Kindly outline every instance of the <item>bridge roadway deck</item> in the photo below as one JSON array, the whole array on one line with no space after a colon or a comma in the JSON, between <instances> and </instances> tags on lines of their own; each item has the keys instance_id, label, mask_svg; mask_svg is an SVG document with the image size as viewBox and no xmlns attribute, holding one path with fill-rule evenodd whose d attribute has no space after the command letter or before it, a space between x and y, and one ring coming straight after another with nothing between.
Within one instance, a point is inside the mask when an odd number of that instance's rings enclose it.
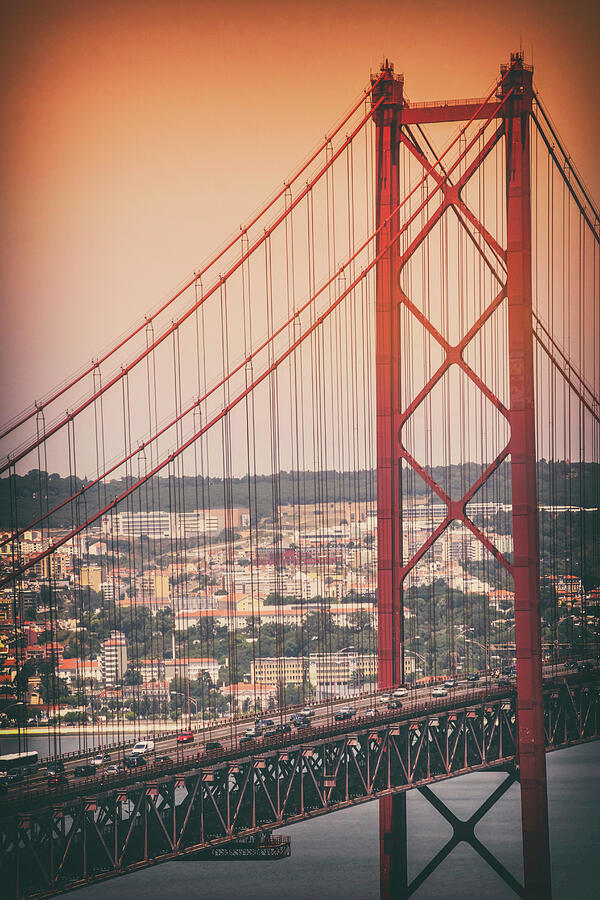
<instances>
[{"instance_id":1,"label":"bridge roadway deck","mask_svg":"<svg viewBox=\"0 0 600 900\"><path fill-rule=\"evenodd\" d=\"M131 784L131 775L72 783L64 793L35 792L6 797L0 822L0 878L7 897L44 897L225 843L235 838L263 832L359 803L477 770L514 767L516 762L515 688L489 685L435 700L419 696L399 710L389 710L343 722L327 721L291 735L277 736L251 746L230 744L218 755L195 751L169 766L150 766L141 779ZM545 678L546 739L548 751L594 739L600 736L600 671L596 670Z\"/></svg>"},{"instance_id":2,"label":"bridge roadway deck","mask_svg":"<svg viewBox=\"0 0 600 900\"><path fill-rule=\"evenodd\" d=\"M207 741L218 740L228 752L240 748L239 741L249 726L253 725L255 717L242 716L206 726L192 727L195 742L183 745L177 741L177 729L157 737L149 730L119 744L105 744L104 749L110 751L111 761L100 768L96 777L78 778L75 784L71 784L69 792L82 790L86 792L97 790L98 785L124 784L123 776L108 776L105 771L109 764L118 763L137 741L149 737L155 742L155 751L148 756L149 770L145 774L154 774L153 760L156 756L174 754L173 766L197 761ZM383 694L368 693L354 698L348 698L312 705L314 727L324 727L333 721L336 712L341 708L349 705L355 708L359 717L372 707L385 713L387 701L382 701ZM41 794L52 794L52 798L62 798L66 792L58 788L49 790L45 772L41 771L19 784L11 786L8 799L18 795L21 806L27 806L27 797L39 798ZM458 681L456 687L448 689L449 699L462 703L480 699L489 689L497 684L497 678L486 678L483 674L478 682ZM73 780L75 768L83 762L88 762L102 749L99 745L49 758L46 762L57 759L62 761L68 778ZM432 703L432 690L440 685L430 684L411 688L407 697L400 700L404 713ZM265 712L262 717L278 722L285 722L291 713L300 709L299 705L280 711ZM548 678L577 672L577 663L567 670L549 666L545 667L544 676ZM221 754L213 754L215 759L221 758Z\"/></svg>"},{"instance_id":3,"label":"bridge roadway deck","mask_svg":"<svg viewBox=\"0 0 600 900\"><path fill-rule=\"evenodd\" d=\"M150 770L154 770L153 759L157 756L173 754L173 765L178 767L182 764L196 763L207 741L220 741L227 752L245 752L239 742L248 728L254 724L255 716L226 720L209 728L195 727L193 744L182 744L177 741L177 731L155 738L149 730L147 736L155 742L155 750L148 756L149 768L144 774L150 774ZM356 709L358 718L373 707L380 713L386 712L387 700L381 701L385 694L369 694L311 705L313 727L323 728L334 721L334 716L341 708L349 706ZM139 738L134 738L116 746L110 746L111 762L100 768L97 776L78 779L70 785L69 793L80 789L86 792L97 789L99 784L106 785L125 782L123 777L117 778L105 774L106 768L131 750L135 742L145 738L142 733ZM51 793L53 797L65 795L65 791L55 789L48 791L47 776L41 771L22 782L11 786L9 797L18 796L21 805L28 803L25 798ZM496 678L487 682L483 677L478 683L459 682L455 689L448 689L449 698L458 702L477 701L491 685L497 684ZM411 689L408 696L399 700L405 713L408 709L419 709L433 701L431 693L436 684ZM89 762L101 747L49 758L62 760L67 778L72 779L75 768L83 762ZM291 707L281 711L265 712L262 717L278 722L285 722L293 711L298 711L301 707ZM261 748L274 742L262 739L258 744ZM222 753L211 754L210 759L221 759ZM306 730L298 732L299 739L304 739ZM139 772L132 776L137 780L141 776ZM127 778L132 780L131 772Z\"/></svg>"}]
</instances>

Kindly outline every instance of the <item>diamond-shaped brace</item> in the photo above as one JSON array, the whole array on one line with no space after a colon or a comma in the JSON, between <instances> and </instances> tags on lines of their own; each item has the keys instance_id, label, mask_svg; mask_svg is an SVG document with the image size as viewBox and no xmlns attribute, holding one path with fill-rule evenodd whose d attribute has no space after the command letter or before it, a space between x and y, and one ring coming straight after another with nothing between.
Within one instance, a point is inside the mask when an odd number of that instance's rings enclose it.
<instances>
[{"instance_id":1,"label":"diamond-shaped brace","mask_svg":"<svg viewBox=\"0 0 600 900\"><path fill-rule=\"evenodd\" d=\"M457 220L448 208L439 207L430 219L430 223L436 222L428 231L426 227L416 237L401 259L401 266L398 277L398 287L402 294L410 298L414 306L424 314L448 344L458 344L488 306L505 280L505 275L500 264L496 267L488 265L481 257L478 246L462 218ZM448 265L443 266L430 263L439 259L443 253L448 259ZM481 277L475 278L466 276L476 268L481 270ZM427 269L427 278L422 278L422 272Z\"/></svg>"},{"instance_id":2,"label":"diamond-shaped brace","mask_svg":"<svg viewBox=\"0 0 600 900\"><path fill-rule=\"evenodd\" d=\"M442 392L444 379L448 380L450 370L456 372L460 380L472 387L478 388L477 380L467 371L456 362L449 364L447 358L442 371L437 372L417 399L407 410L403 416L399 437L400 449L400 457L417 472L422 479L447 507L447 515L401 570L403 578L412 569L453 520L461 521L481 542L486 549L510 572L510 564L490 540L470 519L465 510L466 505L510 453L510 442L508 438L508 423L505 427L506 439L501 439L500 428L494 429L492 433L493 458L480 461L480 470L478 476L467 490L457 496L451 485L448 491L438 484L413 449L406 445L403 432L406 424L412 420L413 426L424 411L424 404ZM499 403L491 403L485 390L480 394L485 398L483 406L490 406L497 423L503 423L507 417L507 413ZM484 417L480 416L479 423L475 422L476 434L480 433ZM449 404L440 403L442 411L448 414ZM474 404L474 409L479 412L478 404ZM503 413L504 418L498 417L498 412ZM421 433L426 435L426 430L423 426ZM457 459L456 464L466 461Z\"/></svg>"}]
</instances>

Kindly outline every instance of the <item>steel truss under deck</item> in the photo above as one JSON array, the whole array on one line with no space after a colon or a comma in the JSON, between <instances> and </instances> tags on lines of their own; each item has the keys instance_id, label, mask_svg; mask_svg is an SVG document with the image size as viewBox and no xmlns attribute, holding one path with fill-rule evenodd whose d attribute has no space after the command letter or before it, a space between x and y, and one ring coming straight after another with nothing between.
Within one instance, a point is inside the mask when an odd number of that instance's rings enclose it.
<instances>
[{"instance_id":1,"label":"steel truss under deck","mask_svg":"<svg viewBox=\"0 0 600 900\"><path fill-rule=\"evenodd\" d=\"M4 896L17 898L48 896L164 861L177 858L362 802L426 786L452 776L499 767L516 767L517 713L515 691L475 704L452 708L451 702L423 713L371 726L361 722L352 732L310 738L253 756L242 757L101 792L10 814L0 822L0 874ZM558 679L545 690L546 745L550 751L600 736L600 684L597 678Z\"/></svg>"}]
</instances>

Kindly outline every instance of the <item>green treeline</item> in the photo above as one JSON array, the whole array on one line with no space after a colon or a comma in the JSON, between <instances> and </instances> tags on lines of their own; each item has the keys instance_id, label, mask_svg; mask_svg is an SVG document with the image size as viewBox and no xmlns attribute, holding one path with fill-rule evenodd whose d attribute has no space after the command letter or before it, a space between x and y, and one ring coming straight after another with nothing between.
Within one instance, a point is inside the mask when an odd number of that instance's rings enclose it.
<instances>
[{"instance_id":1,"label":"green treeline","mask_svg":"<svg viewBox=\"0 0 600 900\"><path fill-rule=\"evenodd\" d=\"M277 476L263 475L228 479L196 477L155 477L135 491L115 511L144 511L155 510L184 512L229 506L250 508L254 521L277 514L274 506L305 504L318 506L330 502L376 502L376 471L339 472L325 471L282 471ZM112 480L95 485L72 502L68 499L87 484L87 479L67 478L32 469L25 476L15 475L0 479L0 529L25 528L58 505L66 504L45 522L48 527L65 528L85 521L107 506L134 483L133 479ZM537 469L539 503L549 505L598 506L600 478L600 464L539 461ZM438 484L453 497L460 497L482 472L475 463L461 465L432 467L429 471ZM510 503L510 473L506 462L475 497L475 501ZM403 491L405 498L431 497L431 491L420 477L411 470L403 478Z\"/></svg>"}]
</instances>

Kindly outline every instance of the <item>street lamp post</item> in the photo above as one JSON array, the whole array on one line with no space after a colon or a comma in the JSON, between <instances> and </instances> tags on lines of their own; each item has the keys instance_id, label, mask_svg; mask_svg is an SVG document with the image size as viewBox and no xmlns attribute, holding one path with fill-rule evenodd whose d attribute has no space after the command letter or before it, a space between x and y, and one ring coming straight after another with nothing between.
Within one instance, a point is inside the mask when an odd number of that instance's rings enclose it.
<instances>
[{"instance_id":1,"label":"street lamp post","mask_svg":"<svg viewBox=\"0 0 600 900\"><path fill-rule=\"evenodd\" d=\"M170 696L178 695L183 697L187 699L188 703L188 725L191 730L191 715L190 704L193 703L195 708L194 713L196 716L198 713L198 704L197 700L189 695L189 691L187 694L177 691L171 691Z\"/></svg>"},{"instance_id":2,"label":"street lamp post","mask_svg":"<svg viewBox=\"0 0 600 900\"><path fill-rule=\"evenodd\" d=\"M423 677L427 678L427 662L425 656L415 651L404 649L404 654L412 655L422 661L423 665ZM415 674L416 677L416 671Z\"/></svg>"},{"instance_id":3,"label":"street lamp post","mask_svg":"<svg viewBox=\"0 0 600 900\"><path fill-rule=\"evenodd\" d=\"M484 657L486 673L489 673L490 668L489 663L489 647L481 643L474 639L465 637L464 635L461 635L466 643L472 643L480 647L484 652Z\"/></svg>"}]
</instances>

